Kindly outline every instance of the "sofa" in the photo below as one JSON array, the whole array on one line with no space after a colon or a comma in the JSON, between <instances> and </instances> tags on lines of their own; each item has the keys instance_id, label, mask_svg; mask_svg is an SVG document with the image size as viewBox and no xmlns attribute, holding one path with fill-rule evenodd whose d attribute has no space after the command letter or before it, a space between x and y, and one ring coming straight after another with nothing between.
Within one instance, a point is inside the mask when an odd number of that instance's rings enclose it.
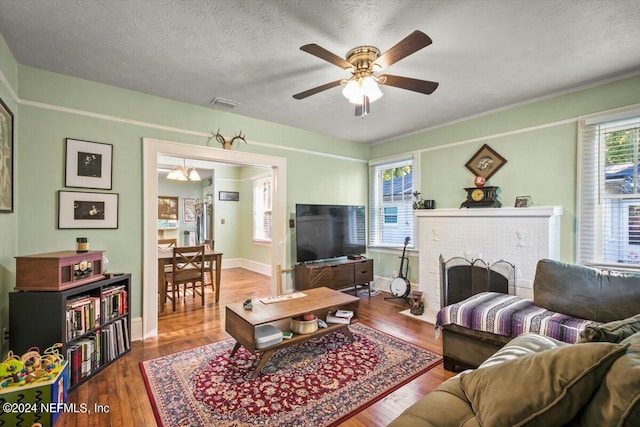
<instances>
[{"instance_id":1,"label":"sofa","mask_svg":"<svg viewBox=\"0 0 640 427\"><path fill-rule=\"evenodd\" d=\"M585 328L630 317L640 312L640 273L607 270L543 259L538 262L534 279L532 300L493 292L483 292L441 309L437 316L436 331L442 334L444 363L445 369L453 371L477 367L516 336L529 332L535 332L568 343L575 343L579 335Z\"/></svg>"},{"instance_id":2,"label":"sofa","mask_svg":"<svg viewBox=\"0 0 640 427\"><path fill-rule=\"evenodd\" d=\"M569 344L540 334L526 333L515 338L473 370L467 370L449 379L406 410L388 426L393 427L448 427L505 426L640 427L640 316L631 319L590 327L595 333L582 335L579 343ZM589 339L611 339L615 342L596 342Z\"/></svg>"}]
</instances>

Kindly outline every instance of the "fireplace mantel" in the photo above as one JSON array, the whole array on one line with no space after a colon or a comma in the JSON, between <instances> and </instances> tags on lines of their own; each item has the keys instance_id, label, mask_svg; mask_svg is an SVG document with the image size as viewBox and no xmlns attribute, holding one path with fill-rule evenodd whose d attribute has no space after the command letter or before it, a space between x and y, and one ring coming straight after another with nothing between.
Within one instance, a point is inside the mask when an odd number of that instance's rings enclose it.
<instances>
[{"instance_id":1,"label":"fireplace mantel","mask_svg":"<svg viewBox=\"0 0 640 427\"><path fill-rule=\"evenodd\" d=\"M526 208L483 208L416 210L414 212L418 226L418 242L420 266L419 271L419 288L425 295L425 315L429 321L435 322L435 317L440 307L440 275L439 260L440 254L446 259L458 256L474 259L480 258L489 263L504 260L513 263L516 267L515 294L527 298L533 298L532 287L537 261L543 258L558 259L560 254L560 219L563 212L563 206L533 206Z\"/></svg>"},{"instance_id":2,"label":"fireplace mantel","mask_svg":"<svg viewBox=\"0 0 640 427\"><path fill-rule=\"evenodd\" d=\"M425 209L419 210L415 210L414 213L417 218L424 217L515 217L544 217L548 218L556 216L561 216L563 212L563 206L535 206L526 208L480 208L458 209L435 209L431 210Z\"/></svg>"}]
</instances>

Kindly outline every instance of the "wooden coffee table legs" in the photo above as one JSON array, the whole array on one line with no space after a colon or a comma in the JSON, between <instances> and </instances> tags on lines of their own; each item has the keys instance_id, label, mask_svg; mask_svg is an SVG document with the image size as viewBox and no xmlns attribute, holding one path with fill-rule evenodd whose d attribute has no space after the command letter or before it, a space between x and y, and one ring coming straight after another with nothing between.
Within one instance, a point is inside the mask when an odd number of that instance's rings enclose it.
<instances>
[{"instance_id":1,"label":"wooden coffee table legs","mask_svg":"<svg viewBox=\"0 0 640 427\"><path fill-rule=\"evenodd\" d=\"M257 350L256 352L262 351L262 354L255 369L250 376L251 380L255 378L260 374L262 370L278 349L283 348L282 346L279 346L275 348L269 348L262 350ZM353 342L354 338L351 332L348 328L348 325L344 325L338 328L332 330L334 331L343 333L349 340ZM231 357L235 357L234 356L241 346L241 345L237 340L230 354ZM310 334L310 339L313 335L318 336L318 334Z\"/></svg>"}]
</instances>

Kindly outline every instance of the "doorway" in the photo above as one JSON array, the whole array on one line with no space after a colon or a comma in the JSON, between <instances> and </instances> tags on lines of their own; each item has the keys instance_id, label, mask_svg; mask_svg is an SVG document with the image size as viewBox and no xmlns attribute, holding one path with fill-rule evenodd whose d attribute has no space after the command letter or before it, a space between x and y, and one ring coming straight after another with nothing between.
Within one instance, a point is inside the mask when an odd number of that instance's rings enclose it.
<instances>
[{"instance_id":1,"label":"doorway","mask_svg":"<svg viewBox=\"0 0 640 427\"><path fill-rule=\"evenodd\" d=\"M275 294L276 290L278 266L286 265L286 244L285 240L286 222L286 159L277 157L174 142L143 138L143 267L142 290L142 334L144 339L158 334L158 309L157 298L158 286L157 259L157 210L158 182L157 177L158 155L163 155L247 166L259 166L272 168L273 184L271 274L271 294Z\"/></svg>"}]
</instances>

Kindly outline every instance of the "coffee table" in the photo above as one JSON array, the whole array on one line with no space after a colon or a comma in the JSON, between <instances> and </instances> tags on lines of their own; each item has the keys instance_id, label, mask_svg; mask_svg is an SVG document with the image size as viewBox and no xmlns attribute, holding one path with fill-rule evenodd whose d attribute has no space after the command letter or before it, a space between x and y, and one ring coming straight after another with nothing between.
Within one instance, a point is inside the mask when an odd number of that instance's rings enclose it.
<instances>
[{"instance_id":1,"label":"coffee table","mask_svg":"<svg viewBox=\"0 0 640 427\"><path fill-rule=\"evenodd\" d=\"M354 313L351 323L358 321L359 298L354 296L324 287L303 290L306 296L298 298L267 304L254 300L252 310L245 310L242 303L236 303L226 306L225 319L225 330L237 341L231 353L232 358L241 346L253 353L263 352L257 366L249 378L255 378L277 350L306 341L312 338L336 331L340 331L353 341L353 337L346 324L328 324L328 328L319 328L317 332L309 334L294 334L292 338L286 339L279 343L263 349L256 349L255 331L256 327L267 323L273 324L283 331L289 330L289 321L293 317L312 312L317 318L326 319L327 312L342 309L353 311Z\"/></svg>"}]
</instances>

